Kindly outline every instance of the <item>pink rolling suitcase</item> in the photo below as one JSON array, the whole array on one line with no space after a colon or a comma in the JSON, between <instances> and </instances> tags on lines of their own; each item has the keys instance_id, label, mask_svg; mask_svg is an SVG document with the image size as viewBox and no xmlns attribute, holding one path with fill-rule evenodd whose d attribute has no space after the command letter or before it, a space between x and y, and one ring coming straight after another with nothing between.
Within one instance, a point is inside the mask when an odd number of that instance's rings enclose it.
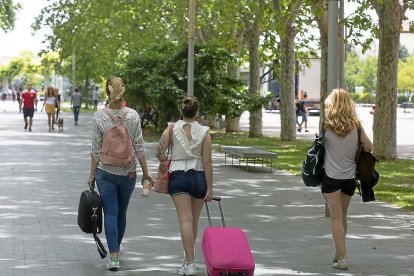
<instances>
[{"instance_id":1,"label":"pink rolling suitcase","mask_svg":"<svg viewBox=\"0 0 414 276\"><path fill-rule=\"evenodd\" d=\"M212 226L211 219L207 203L205 204L209 223L209 227L204 232L201 245L207 269L208 276L253 276L254 274L255 264L246 235L241 228L232 228L226 227L222 210L220 197L214 197L213 200L218 201L223 227Z\"/></svg>"}]
</instances>

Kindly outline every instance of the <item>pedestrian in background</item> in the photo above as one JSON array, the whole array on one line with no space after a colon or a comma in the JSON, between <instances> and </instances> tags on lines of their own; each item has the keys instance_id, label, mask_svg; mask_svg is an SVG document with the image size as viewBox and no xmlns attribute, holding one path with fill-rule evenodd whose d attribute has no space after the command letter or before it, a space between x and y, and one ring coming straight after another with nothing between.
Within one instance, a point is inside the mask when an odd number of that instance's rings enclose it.
<instances>
[{"instance_id":1,"label":"pedestrian in background","mask_svg":"<svg viewBox=\"0 0 414 276\"><path fill-rule=\"evenodd\" d=\"M78 120L81 107L82 103L82 94L80 93L78 88L75 88L75 90L71 97L71 105L73 110L74 116L74 122L77 127L78 124Z\"/></svg>"},{"instance_id":2,"label":"pedestrian in background","mask_svg":"<svg viewBox=\"0 0 414 276\"><path fill-rule=\"evenodd\" d=\"M299 101L297 97L295 97L295 109L296 123L298 127L298 131L300 127L300 124L298 119L300 114L300 109L301 109Z\"/></svg>"},{"instance_id":3,"label":"pedestrian in background","mask_svg":"<svg viewBox=\"0 0 414 276\"><path fill-rule=\"evenodd\" d=\"M25 131L26 131L29 126L30 133L32 130L33 118L34 114L35 106L37 106L37 98L36 94L32 89L32 85L31 83L27 83L25 92L23 91L21 96L23 113L25 125L24 127ZM26 119L29 118L29 120Z\"/></svg>"},{"instance_id":4,"label":"pedestrian in background","mask_svg":"<svg viewBox=\"0 0 414 276\"><path fill-rule=\"evenodd\" d=\"M347 213L350 202L356 187L356 163L355 159L358 147L358 134L357 129L361 128L361 140L365 150L372 151L372 143L366 134L363 128L355 110L355 104L345 90L341 89L334 89L325 100L325 116L323 126L325 130L325 155L324 160L325 172L322 182L322 191L325 196L329 208L331 221L332 234L335 246L335 255L333 259L333 267L337 269L346 270L348 269L346 246L345 242L347 230Z\"/></svg>"},{"instance_id":5,"label":"pedestrian in background","mask_svg":"<svg viewBox=\"0 0 414 276\"><path fill-rule=\"evenodd\" d=\"M55 129L53 125L54 121L56 105L58 105L58 101L55 92L54 88L52 86L48 86L46 92L44 102L41 111L43 111L44 107L47 114L49 131L50 132Z\"/></svg>"},{"instance_id":6,"label":"pedestrian in background","mask_svg":"<svg viewBox=\"0 0 414 276\"><path fill-rule=\"evenodd\" d=\"M144 148L144 142L140 125L140 119L138 114L135 110L121 106L122 99L125 89L122 79L115 77L110 77L106 83L106 90L109 100L108 108L104 110L100 110L95 113L92 124L92 141L90 173L88 183L89 187L94 187L96 181L103 205L105 234L110 254L109 262L106 267L109 270L119 270L119 258L121 254L121 244L126 228L126 214L131 195L136 185L136 163L139 162L143 173L142 183L147 180L154 182L148 171ZM135 157L132 166L128 167L120 167L103 165L101 161L101 150L104 134L113 127L112 117L123 118L123 123L127 130L132 142Z\"/></svg>"},{"instance_id":7,"label":"pedestrian in background","mask_svg":"<svg viewBox=\"0 0 414 276\"><path fill-rule=\"evenodd\" d=\"M299 116L303 117L302 118L302 120L300 124L299 123L298 131L301 132L302 130L302 126L304 123L305 131L305 132L309 132L309 130L307 128L307 124L308 118L307 120L308 112L306 104L307 94L306 92L305 92L302 99L299 102Z\"/></svg>"},{"instance_id":8,"label":"pedestrian in background","mask_svg":"<svg viewBox=\"0 0 414 276\"><path fill-rule=\"evenodd\" d=\"M169 143L172 143L171 162L170 170L172 174L169 182L168 189L176 208L185 255L183 263L178 272L181 275L197 275L197 271L194 263L194 247L198 232L198 224L201 211L203 207L204 201L211 201L213 196L213 177L211 143L211 138L208 127L200 125L196 120L199 109L199 105L196 97L187 97L181 101L180 111L182 119L177 121L174 125L173 130L172 141L170 141L170 125L165 129L161 137L156 150L156 157L161 161L167 161L166 153Z\"/></svg>"},{"instance_id":9,"label":"pedestrian in background","mask_svg":"<svg viewBox=\"0 0 414 276\"><path fill-rule=\"evenodd\" d=\"M57 98L56 107L56 116L54 118L53 123L54 125L57 121L59 117L60 108L61 104L61 95L59 93L59 88L54 87L56 88L54 88L54 93Z\"/></svg>"},{"instance_id":10,"label":"pedestrian in background","mask_svg":"<svg viewBox=\"0 0 414 276\"><path fill-rule=\"evenodd\" d=\"M97 87L95 87L92 93L92 98L94 107L93 111L97 111L97 107L99 102L100 97L99 96L99 91Z\"/></svg>"},{"instance_id":11,"label":"pedestrian in background","mask_svg":"<svg viewBox=\"0 0 414 276\"><path fill-rule=\"evenodd\" d=\"M20 88L19 87L16 93L16 96L19 107L19 113L22 111L21 100L22 89Z\"/></svg>"},{"instance_id":12,"label":"pedestrian in background","mask_svg":"<svg viewBox=\"0 0 414 276\"><path fill-rule=\"evenodd\" d=\"M8 89L3 89L1 94L3 109L4 107L4 112L6 112L6 101L8 94Z\"/></svg>"}]
</instances>

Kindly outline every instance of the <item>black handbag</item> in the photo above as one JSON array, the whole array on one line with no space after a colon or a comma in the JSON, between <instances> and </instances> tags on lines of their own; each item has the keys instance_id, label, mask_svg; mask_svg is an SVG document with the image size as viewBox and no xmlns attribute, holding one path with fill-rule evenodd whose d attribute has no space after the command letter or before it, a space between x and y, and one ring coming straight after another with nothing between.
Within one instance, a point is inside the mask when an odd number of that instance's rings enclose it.
<instances>
[{"instance_id":1,"label":"black handbag","mask_svg":"<svg viewBox=\"0 0 414 276\"><path fill-rule=\"evenodd\" d=\"M107 256L107 252L104 246L100 240L97 234L102 233L102 203L99 195L92 187L88 190L84 190L81 195L79 203L78 214L78 224L81 230L86 233L92 233L96 243L98 251L102 259Z\"/></svg>"},{"instance_id":2,"label":"black handbag","mask_svg":"<svg viewBox=\"0 0 414 276\"><path fill-rule=\"evenodd\" d=\"M370 152L364 150L363 145L361 141L361 128L358 128L358 147L355 159L357 168L356 177L360 182L362 186L364 184L369 185L376 179L374 172L375 168L375 164L380 161Z\"/></svg>"},{"instance_id":3,"label":"black handbag","mask_svg":"<svg viewBox=\"0 0 414 276\"><path fill-rule=\"evenodd\" d=\"M325 142L325 131L323 128L319 135L316 135L314 142L311 147L307 152L305 160L302 163L302 178L306 186L310 186L314 187L322 185L321 184L324 172L324 164Z\"/></svg>"}]
</instances>

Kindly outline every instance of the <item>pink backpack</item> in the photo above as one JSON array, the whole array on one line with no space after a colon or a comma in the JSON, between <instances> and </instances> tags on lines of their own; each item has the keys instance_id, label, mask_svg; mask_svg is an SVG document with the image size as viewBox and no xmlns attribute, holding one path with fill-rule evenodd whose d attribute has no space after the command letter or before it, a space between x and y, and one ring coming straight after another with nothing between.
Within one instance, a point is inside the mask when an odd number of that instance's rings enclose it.
<instances>
[{"instance_id":1,"label":"pink backpack","mask_svg":"<svg viewBox=\"0 0 414 276\"><path fill-rule=\"evenodd\" d=\"M106 165L126 168L135 165L135 160L134 149L132 144L132 140L124 124L124 120L128 112L128 111L120 118L117 120L115 120L111 113L105 108L104 110L108 115L111 119L113 123L112 127L104 134L103 138L101 156L101 161L103 165Z\"/></svg>"}]
</instances>

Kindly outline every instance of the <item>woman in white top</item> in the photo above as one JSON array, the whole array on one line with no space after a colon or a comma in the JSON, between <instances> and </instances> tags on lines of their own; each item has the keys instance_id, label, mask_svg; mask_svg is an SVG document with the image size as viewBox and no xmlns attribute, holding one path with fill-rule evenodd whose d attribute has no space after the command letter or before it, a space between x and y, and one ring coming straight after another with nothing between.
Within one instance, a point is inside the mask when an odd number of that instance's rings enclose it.
<instances>
[{"instance_id":1,"label":"woman in white top","mask_svg":"<svg viewBox=\"0 0 414 276\"><path fill-rule=\"evenodd\" d=\"M200 125L195 119L198 114L199 106L197 99L194 97L186 97L182 102L180 109L182 119L166 128L161 137L156 150L156 156L161 161L167 161L166 151L170 142L169 131L169 127L173 127L171 164L170 169L172 173L169 183L169 192L172 198L176 208L180 227L181 237L185 254L185 258L182 266L177 273L183 275L197 275L196 269L194 265L194 245L197 237L199 217L204 203L204 201L211 201L213 196L211 138L208 127Z\"/></svg>"},{"instance_id":2,"label":"woman in white top","mask_svg":"<svg viewBox=\"0 0 414 276\"><path fill-rule=\"evenodd\" d=\"M355 104L345 90L341 89L334 89L325 100L325 116L324 120L325 138L325 152L324 161L325 173L322 182L322 191L326 198L329 207L331 220L332 234L336 250L333 260L333 268L347 270L348 268L345 240L347 229L347 212L351 199L356 187L356 163L355 158L358 146L358 138L357 129L361 128L361 141L365 150L372 151L372 143L366 134L357 116L355 109Z\"/></svg>"},{"instance_id":3,"label":"woman in white top","mask_svg":"<svg viewBox=\"0 0 414 276\"><path fill-rule=\"evenodd\" d=\"M58 104L57 96L55 95L55 91L53 87L52 86L48 86L46 92L43 106L41 110L41 112L46 105L45 111L47 112L48 120L49 132L50 132L55 129L54 128L53 123L54 121L55 109Z\"/></svg>"}]
</instances>

